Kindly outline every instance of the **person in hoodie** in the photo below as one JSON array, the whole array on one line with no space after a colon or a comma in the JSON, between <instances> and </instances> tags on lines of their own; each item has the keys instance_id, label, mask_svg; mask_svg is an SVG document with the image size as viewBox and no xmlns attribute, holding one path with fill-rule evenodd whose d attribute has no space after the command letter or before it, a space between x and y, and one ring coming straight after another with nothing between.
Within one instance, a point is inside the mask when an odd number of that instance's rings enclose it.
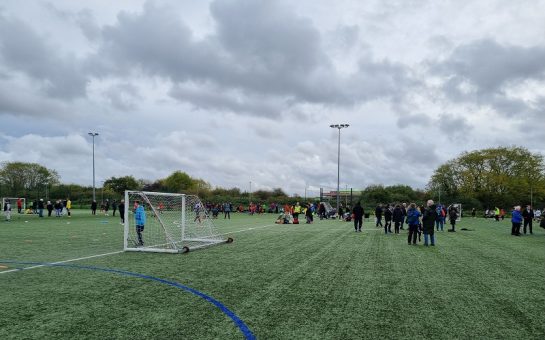
<instances>
[{"instance_id":1,"label":"person in hoodie","mask_svg":"<svg viewBox=\"0 0 545 340\"><path fill-rule=\"evenodd\" d=\"M513 211L512 212L512 220L511 218L512 226L511 235L516 236L521 236L520 232L521 224L523 220L523 217L520 211L522 207L518 206L515 206Z\"/></svg>"},{"instance_id":2,"label":"person in hoodie","mask_svg":"<svg viewBox=\"0 0 545 340\"><path fill-rule=\"evenodd\" d=\"M428 237L431 242L431 246L435 246L434 229L437 218L437 208L433 200L427 200L427 208L424 208L422 219L422 225L424 236L424 245L428 247Z\"/></svg>"},{"instance_id":3,"label":"person in hoodie","mask_svg":"<svg viewBox=\"0 0 545 340\"><path fill-rule=\"evenodd\" d=\"M413 245L416 245L419 225L420 221L419 222L420 212L416 209L416 204L413 203L412 202L407 210L407 224L409 225L408 244L411 245L411 240Z\"/></svg>"},{"instance_id":4,"label":"person in hoodie","mask_svg":"<svg viewBox=\"0 0 545 340\"><path fill-rule=\"evenodd\" d=\"M385 234L392 233L391 229L392 219L393 214L391 209L389 205L387 205L384 210L385 226L384 224Z\"/></svg>"},{"instance_id":5,"label":"person in hoodie","mask_svg":"<svg viewBox=\"0 0 545 340\"><path fill-rule=\"evenodd\" d=\"M394 224L394 232L395 234L399 234L400 230L400 226L402 226L404 222L404 215L403 210L402 210L400 205L399 204L394 207L392 216Z\"/></svg>"}]
</instances>

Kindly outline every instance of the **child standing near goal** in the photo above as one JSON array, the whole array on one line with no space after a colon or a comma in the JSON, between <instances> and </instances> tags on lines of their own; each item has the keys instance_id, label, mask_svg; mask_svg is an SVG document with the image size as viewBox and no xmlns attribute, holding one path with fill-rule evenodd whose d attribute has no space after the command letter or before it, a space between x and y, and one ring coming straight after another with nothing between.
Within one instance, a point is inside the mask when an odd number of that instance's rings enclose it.
<instances>
[{"instance_id":1,"label":"child standing near goal","mask_svg":"<svg viewBox=\"0 0 545 340\"><path fill-rule=\"evenodd\" d=\"M5 216L6 221L8 221L8 223L11 219L11 204L9 200L8 199L5 203L3 208Z\"/></svg>"},{"instance_id":2,"label":"child standing near goal","mask_svg":"<svg viewBox=\"0 0 545 340\"><path fill-rule=\"evenodd\" d=\"M139 201L135 201L135 218L136 230L138 237L138 244L139 246L143 246L144 244L142 236L142 232L144 231L144 228L146 220L146 215L143 206L141 206Z\"/></svg>"}]
</instances>

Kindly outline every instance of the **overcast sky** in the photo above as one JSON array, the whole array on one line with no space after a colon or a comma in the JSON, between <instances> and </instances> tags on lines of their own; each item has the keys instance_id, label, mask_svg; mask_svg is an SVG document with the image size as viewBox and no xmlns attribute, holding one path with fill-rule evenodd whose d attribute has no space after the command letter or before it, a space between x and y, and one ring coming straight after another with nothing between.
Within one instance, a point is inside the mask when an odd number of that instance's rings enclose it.
<instances>
[{"instance_id":1,"label":"overcast sky","mask_svg":"<svg viewBox=\"0 0 545 340\"><path fill-rule=\"evenodd\" d=\"M423 189L435 167L465 151L494 146L519 145L540 153L545 149L545 1L533 0L426 1L414 0L261 1L257 0L71 1L31 1L5 0L0 3L0 161L36 162L58 171L63 182L92 185L92 143L88 131L99 132L96 142L97 183L113 176L129 175L154 181L180 169L215 186L247 188L252 181L252 190L280 187L290 194L304 192L304 188L337 187L337 131L328 126L334 123L348 123L351 127L341 131L341 186L361 188L371 184L406 184Z\"/></svg>"}]
</instances>

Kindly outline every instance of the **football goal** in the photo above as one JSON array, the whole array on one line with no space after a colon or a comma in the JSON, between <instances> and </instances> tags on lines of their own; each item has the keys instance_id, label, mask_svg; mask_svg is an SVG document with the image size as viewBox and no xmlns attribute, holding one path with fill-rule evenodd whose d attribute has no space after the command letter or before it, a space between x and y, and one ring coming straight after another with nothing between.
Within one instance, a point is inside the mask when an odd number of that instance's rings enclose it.
<instances>
[{"instance_id":1,"label":"football goal","mask_svg":"<svg viewBox=\"0 0 545 340\"><path fill-rule=\"evenodd\" d=\"M199 198L195 195L134 191L125 191L124 251L184 253L196 249L219 244L233 242L232 238L219 234L216 228Z\"/></svg>"},{"instance_id":2,"label":"football goal","mask_svg":"<svg viewBox=\"0 0 545 340\"><path fill-rule=\"evenodd\" d=\"M2 200L2 211L8 200L10 203L12 212L24 213L26 209L26 199L24 198L18 198L4 197ZM18 203L19 199L21 204L21 208L19 211L18 207Z\"/></svg>"}]
</instances>

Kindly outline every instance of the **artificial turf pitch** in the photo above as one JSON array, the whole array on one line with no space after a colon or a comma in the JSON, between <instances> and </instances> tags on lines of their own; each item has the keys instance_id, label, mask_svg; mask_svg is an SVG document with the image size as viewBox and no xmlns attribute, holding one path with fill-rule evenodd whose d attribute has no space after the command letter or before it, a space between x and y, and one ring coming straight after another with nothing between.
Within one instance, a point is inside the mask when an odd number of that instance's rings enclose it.
<instances>
[{"instance_id":1,"label":"artificial turf pitch","mask_svg":"<svg viewBox=\"0 0 545 340\"><path fill-rule=\"evenodd\" d=\"M545 335L545 232L536 225L532 236L510 237L510 222L466 218L457 226L474 230L453 233L437 232L437 247L408 246L406 229L399 235L386 235L371 222L364 222L364 233L355 233L351 223L327 220L308 225L273 225L275 215L253 216L234 214L231 220L217 219L216 224L221 233L230 233L236 242L183 254L119 253L66 263L73 265L107 268L143 274L179 283L213 297L238 316L258 339L475 338L543 339ZM136 339L241 339L244 335L232 320L213 304L195 295L155 281L108 272L67 267L45 267L7 272L12 269L32 266L6 262L54 262L114 252L122 249L123 232L118 217L90 216L87 211L75 211L72 218L22 216L14 214L12 222L0 222L0 339Z\"/></svg>"}]
</instances>

